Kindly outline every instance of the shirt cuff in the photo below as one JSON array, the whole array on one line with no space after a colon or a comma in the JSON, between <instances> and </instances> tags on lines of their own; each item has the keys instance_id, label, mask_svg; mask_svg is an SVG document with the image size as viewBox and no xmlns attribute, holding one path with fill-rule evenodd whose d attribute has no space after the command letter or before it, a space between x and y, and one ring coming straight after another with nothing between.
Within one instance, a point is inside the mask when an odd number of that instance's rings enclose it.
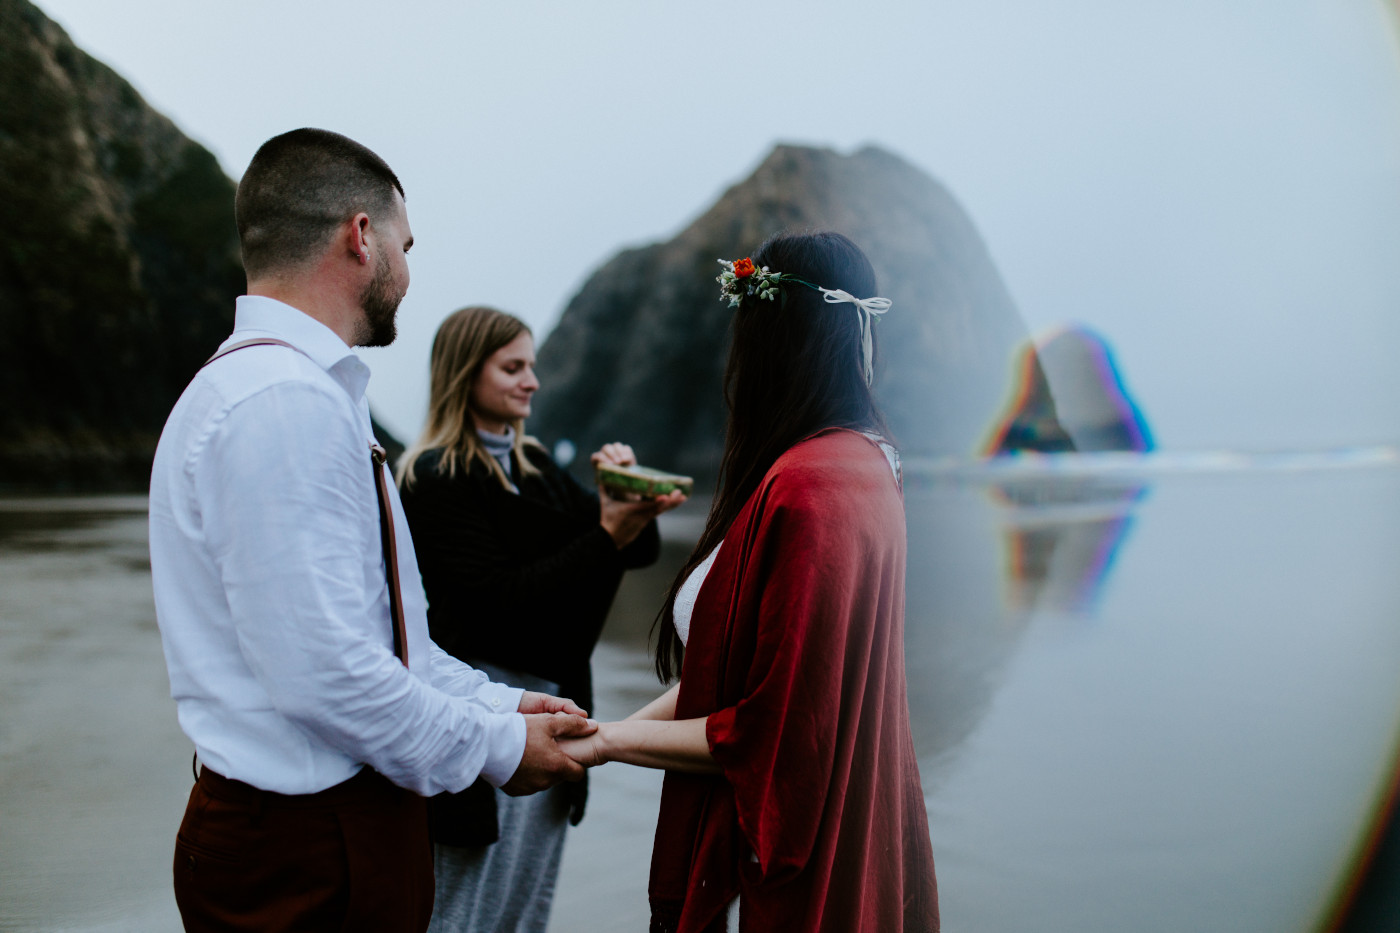
<instances>
[{"instance_id":1,"label":"shirt cuff","mask_svg":"<svg viewBox=\"0 0 1400 933\"><path fill-rule=\"evenodd\" d=\"M487 681L481 685L469 699L493 713L513 713L518 711L524 692L523 688L513 687L494 681Z\"/></svg>"},{"instance_id":2,"label":"shirt cuff","mask_svg":"<svg viewBox=\"0 0 1400 933\"><path fill-rule=\"evenodd\" d=\"M487 732L487 754L479 775L494 787L499 787L512 777L522 761L526 742L526 728L524 716L518 713L507 715L488 717L484 722Z\"/></svg>"}]
</instances>

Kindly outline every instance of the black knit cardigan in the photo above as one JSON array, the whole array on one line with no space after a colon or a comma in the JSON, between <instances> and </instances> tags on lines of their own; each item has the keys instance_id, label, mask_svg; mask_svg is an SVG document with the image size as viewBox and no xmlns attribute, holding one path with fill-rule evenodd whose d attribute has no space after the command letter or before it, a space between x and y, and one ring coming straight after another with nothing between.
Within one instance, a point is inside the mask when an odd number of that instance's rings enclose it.
<instances>
[{"instance_id":1,"label":"black knit cardigan","mask_svg":"<svg viewBox=\"0 0 1400 933\"><path fill-rule=\"evenodd\" d=\"M659 538L654 521L628 546L620 550L600 524L598 496L584 489L540 448L528 443L523 450L540 473L524 476L513 462L512 477L520 493L505 490L486 465L474 460L449 478L439 470L441 449L427 450L415 460L415 481L401 492L427 597L430 635L443 650L465 661L484 661L559 683L559 693L592 712L592 680L590 658L625 569L649 565L659 556ZM494 791L483 780L457 795L443 794L429 801L434 840L451 845L487 845L498 838ZM566 785L573 825L582 819L587 793L587 780Z\"/></svg>"}]
</instances>

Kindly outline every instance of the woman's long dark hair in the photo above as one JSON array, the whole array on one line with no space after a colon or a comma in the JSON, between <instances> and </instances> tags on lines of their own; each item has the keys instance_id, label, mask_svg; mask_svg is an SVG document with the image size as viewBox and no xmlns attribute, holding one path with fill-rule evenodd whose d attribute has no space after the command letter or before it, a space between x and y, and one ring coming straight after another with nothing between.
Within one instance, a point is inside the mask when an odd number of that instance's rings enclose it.
<instances>
[{"instance_id":1,"label":"woman's long dark hair","mask_svg":"<svg viewBox=\"0 0 1400 933\"><path fill-rule=\"evenodd\" d=\"M698 543L672 585L655 624L657 673L664 683L680 674L684 650L674 627L674 600L683 581L725 537L732 523L775 461L798 441L827 427L847 427L889 435L864 374L859 313L852 303L827 303L822 293L799 283L784 283L776 301L745 296L735 312L723 388L729 416L717 492ZM791 275L828 289L842 289L861 299L877 295L874 271L866 257L850 239L834 231L770 237L751 257L756 266Z\"/></svg>"}]
</instances>

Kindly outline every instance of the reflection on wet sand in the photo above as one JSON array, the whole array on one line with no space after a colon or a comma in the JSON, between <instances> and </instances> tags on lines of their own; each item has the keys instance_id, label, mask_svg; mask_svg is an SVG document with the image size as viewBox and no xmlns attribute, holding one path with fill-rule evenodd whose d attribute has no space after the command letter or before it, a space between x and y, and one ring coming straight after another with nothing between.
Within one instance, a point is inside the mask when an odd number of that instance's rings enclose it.
<instances>
[{"instance_id":1,"label":"reflection on wet sand","mask_svg":"<svg viewBox=\"0 0 1400 933\"><path fill-rule=\"evenodd\" d=\"M1090 478L1049 478L1033 481L996 483L989 487L989 495L999 508L1004 547L1006 601L1014 611L1028 612L1036 609L1083 614L1091 613L1131 524L1133 507L1146 493L1147 485Z\"/></svg>"},{"instance_id":2,"label":"reflection on wet sand","mask_svg":"<svg viewBox=\"0 0 1400 933\"><path fill-rule=\"evenodd\" d=\"M1143 484L1050 477L994 482L986 480L933 481L913 475L906 489L909 536L909 572L906 647L912 721L921 759L946 760L975 728L1002 679L1004 670L1036 612L1090 615L1131 522L1131 510L1143 493ZM925 775L926 784L936 783L937 771Z\"/></svg>"},{"instance_id":3,"label":"reflection on wet sand","mask_svg":"<svg viewBox=\"0 0 1400 933\"><path fill-rule=\"evenodd\" d=\"M1132 506L1143 496L1145 485L1093 476L1059 474L1030 475L992 484L988 490L1003 509L1008 602L1017 611L1039 608L1081 613L1091 610L1106 574L1128 528ZM1156 445L1138 404L1130 397L1108 342L1093 330L1079 326L1059 328L1022 348L1013 374L1011 400L992 432L987 454L998 457L1051 454L1064 460L1068 454L1111 451L1147 453Z\"/></svg>"}]
</instances>

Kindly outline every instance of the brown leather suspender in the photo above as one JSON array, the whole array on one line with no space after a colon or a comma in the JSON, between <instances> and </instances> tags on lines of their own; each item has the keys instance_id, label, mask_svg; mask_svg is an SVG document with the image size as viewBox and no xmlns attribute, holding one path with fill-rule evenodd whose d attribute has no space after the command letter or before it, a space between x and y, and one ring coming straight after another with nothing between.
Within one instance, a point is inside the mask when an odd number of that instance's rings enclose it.
<instances>
[{"instance_id":1,"label":"brown leather suspender","mask_svg":"<svg viewBox=\"0 0 1400 933\"><path fill-rule=\"evenodd\" d=\"M247 347L265 345L273 345L282 346L296 351L305 355L303 351L286 341L276 338L266 337L268 338L252 338L235 343L218 351L202 364L201 368L233 352Z\"/></svg>"},{"instance_id":2,"label":"brown leather suspender","mask_svg":"<svg viewBox=\"0 0 1400 933\"><path fill-rule=\"evenodd\" d=\"M393 625L393 646L395 655L407 668L408 659L406 625L403 608L393 520L389 501L386 475L386 452L378 444L370 443L371 466L374 474L379 507L382 549L389 591L391 617ZM202 365L206 366L218 359L238 350L253 346L272 345L281 346L306 354L291 343L275 338L253 338L235 343L214 354Z\"/></svg>"},{"instance_id":3,"label":"brown leather suspender","mask_svg":"<svg viewBox=\"0 0 1400 933\"><path fill-rule=\"evenodd\" d=\"M378 444L371 444L371 454L380 508L381 540L390 594L390 607L393 624L394 653L407 668L408 662L406 625L403 611L393 518L390 511L386 477L386 451Z\"/></svg>"}]
</instances>

